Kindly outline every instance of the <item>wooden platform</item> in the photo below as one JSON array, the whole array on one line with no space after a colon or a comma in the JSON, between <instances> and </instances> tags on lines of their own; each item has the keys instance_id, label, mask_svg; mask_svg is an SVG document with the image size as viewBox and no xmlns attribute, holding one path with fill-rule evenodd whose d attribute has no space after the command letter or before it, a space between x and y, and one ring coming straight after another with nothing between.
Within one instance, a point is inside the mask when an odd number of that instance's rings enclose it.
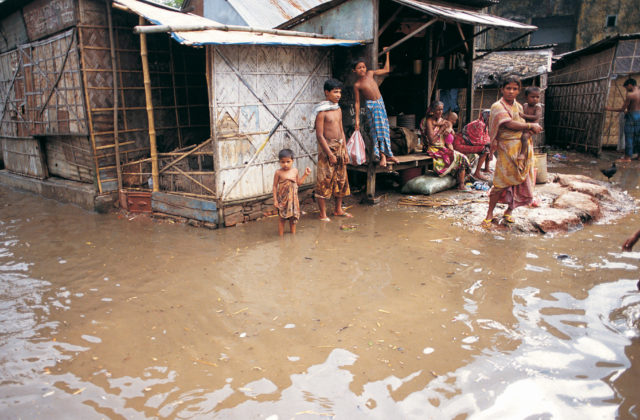
<instances>
[{"instance_id":1,"label":"wooden platform","mask_svg":"<svg viewBox=\"0 0 640 420\"><path fill-rule=\"evenodd\" d=\"M376 203L375 192L375 187L376 175L379 173L386 173L395 172L418 167L429 167L432 162L432 158L425 153L417 153L408 155L396 156L399 161L399 163L388 162L387 167L381 167L376 163L371 161L366 164L357 166L348 164L347 169L353 171L362 172L367 174L366 191L367 199L372 203Z\"/></svg>"}]
</instances>

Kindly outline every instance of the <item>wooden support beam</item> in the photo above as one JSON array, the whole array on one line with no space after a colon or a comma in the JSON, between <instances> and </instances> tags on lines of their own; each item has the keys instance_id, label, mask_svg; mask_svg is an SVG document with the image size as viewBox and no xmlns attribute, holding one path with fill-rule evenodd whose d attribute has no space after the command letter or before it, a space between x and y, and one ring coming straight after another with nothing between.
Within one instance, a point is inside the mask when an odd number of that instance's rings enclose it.
<instances>
[{"instance_id":1,"label":"wooden support beam","mask_svg":"<svg viewBox=\"0 0 640 420\"><path fill-rule=\"evenodd\" d=\"M391 16L382 26L378 31L377 36L379 37L389 26L392 23L402 10L403 10L404 6L400 5L396 10Z\"/></svg>"},{"instance_id":2,"label":"wooden support beam","mask_svg":"<svg viewBox=\"0 0 640 420\"><path fill-rule=\"evenodd\" d=\"M123 186L121 165L120 158L120 148L118 126L118 89L117 68L117 64L115 50L115 44L113 30L111 0L105 0L110 44L110 52L112 71L113 95L113 130L115 153L116 169L118 185L118 191L122 190Z\"/></svg>"},{"instance_id":3,"label":"wooden support beam","mask_svg":"<svg viewBox=\"0 0 640 420\"><path fill-rule=\"evenodd\" d=\"M209 144L211 142L211 138L205 141L196 147L184 153L179 157L171 162L160 170L159 173L162 173L186 157L192 154L198 150ZM165 155L167 154L162 154Z\"/></svg>"},{"instance_id":4,"label":"wooden support beam","mask_svg":"<svg viewBox=\"0 0 640 420\"><path fill-rule=\"evenodd\" d=\"M434 23L437 22L437 19L432 19L432 20L424 24L401 39L397 41L390 46L386 48L382 51L378 53L378 56L381 56L387 52L395 48L414 36L415 35L428 27Z\"/></svg>"},{"instance_id":5,"label":"wooden support beam","mask_svg":"<svg viewBox=\"0 0 640 420\"><path fill-rule=\"evenodd\" d=\"M467 53L469 53L470 49L465 37L461 26L459 22L457 22L457 27L462 40L464 43L465 48Z\"/></svg>"},{"instance_id":6,"label":"wooden support beam","mask_svg":"<svg viewBox=\"0 0 640 420\"><path fill-rule=\"evenodd\" d=\"M187 178L215 196L215 192L194 178L192 177L187 173L182 170L178 167L175 167L175 169Z\"/></svg>"},{"instance_id":7,"label":"wooden support beam","mask_svg":"<svg viewBox=\"0 0 640 420\"><path fill-rule=\"evenodd\" d=\"M333 39L334 37L329 35L306 32L284 30L268 28L259 28L236 25L215 24L215 23L203 25L204 24L186 24L164 25L155 25L143 26L143 23L139 23L139 26L134 26L134 33L145 34L175 32L193 32L211 30L216 30L228 32L239 32L263 34L270 34L297 37L315 38L324 39Z\"/></svg>"}]
</instances>

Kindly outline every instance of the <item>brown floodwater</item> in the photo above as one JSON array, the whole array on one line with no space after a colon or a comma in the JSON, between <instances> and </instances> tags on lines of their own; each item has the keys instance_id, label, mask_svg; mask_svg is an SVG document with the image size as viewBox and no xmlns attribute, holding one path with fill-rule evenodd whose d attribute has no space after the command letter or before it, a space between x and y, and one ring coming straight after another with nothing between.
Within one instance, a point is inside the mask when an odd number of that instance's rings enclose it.
<instances>
[{"instance_id":1,"label":"brown floodwater","mask_svg":"<svg viewBox=\"0 0 640 420\"><path fill-rule=\"evenodd\" d=\"M551 236L528 236L465 230L430 210L390 205L352 207L354 230L340 231L340 222L322 223L307 214L300 222L297 236L277 237L277 221L272 218L234 228L210 230L134 217L100 215L0 186L0 412L2 418L161 419L461 419L627 419L640 417L640 293L636 290L640 251L620 252L622 241L640 227L640 216L632 213L608 225L596 224L576 232ZM613 180L634 197L640 197L638 169L621 169ZM597 166L587 159L582 165L558 169L595 175Z\"/></svg>"}]
</instances>

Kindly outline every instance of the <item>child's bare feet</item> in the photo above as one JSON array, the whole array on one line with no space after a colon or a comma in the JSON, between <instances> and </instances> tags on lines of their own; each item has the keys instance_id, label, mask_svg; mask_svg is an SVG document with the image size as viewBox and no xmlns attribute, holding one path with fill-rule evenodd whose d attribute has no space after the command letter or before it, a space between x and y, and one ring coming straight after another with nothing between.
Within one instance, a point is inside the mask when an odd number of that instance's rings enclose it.
<instances>
[{"instance_id":1,"label":"child's bare feet","mask_svg":"<svg viewBox=\"0 0 640 420\"><path fill-rule=\"evenodd\" d=\"M329 222L331 221L330 218L329 218L325 216L326 217L320 217L319 220L323 222Z\"/></svg>"},{"instance_id":2,"label":"child's bare feet","mask_svg":"<svg viewBox=\"0 0 640 420\"><path fill-rule=\"evenodd\" d=\"M381 154L379 165L381 167L385 167L387 166L387 162L386 157L384 154Z\"/></svg>"},{"instance_id":3,"label":"child's bare feet","mask_svg":"<svg viewBox=\"0 0 640 420\"><path fill-rule=\"evenodd\" d=\"M388 159L390 161L397 164L398 163L400 163L399 159L397 159L397 158L393 156L389 156Z\"/></svg>"}]
</instances>

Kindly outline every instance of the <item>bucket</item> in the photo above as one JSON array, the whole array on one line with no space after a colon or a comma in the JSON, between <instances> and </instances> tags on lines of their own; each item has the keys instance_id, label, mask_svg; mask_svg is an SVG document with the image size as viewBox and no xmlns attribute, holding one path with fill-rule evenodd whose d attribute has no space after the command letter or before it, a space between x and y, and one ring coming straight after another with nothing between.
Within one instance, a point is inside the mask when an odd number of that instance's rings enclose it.
<instances>
[{"instance_id":1,"label":"bucket","mask_svg":"<svg viewBox=\"0 0 640 420\"><path fill-rule=\"evenodd\" d=\"M547 153L534 153L535 162L534 160L534 166L537 172L536 179L536 184L546 183L548 182L547 163Z\"/></svg>"}]
</instances>

